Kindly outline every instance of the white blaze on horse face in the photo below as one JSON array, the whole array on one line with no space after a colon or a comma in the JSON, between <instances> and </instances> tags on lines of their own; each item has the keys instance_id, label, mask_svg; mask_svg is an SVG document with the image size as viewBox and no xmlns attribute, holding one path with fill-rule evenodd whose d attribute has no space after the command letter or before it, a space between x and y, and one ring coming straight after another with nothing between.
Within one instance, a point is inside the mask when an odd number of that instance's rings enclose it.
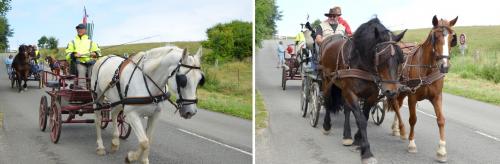
<instances>
[{"instance_id":1,"label":"white blaze on horse face","mask_svg":"<svg viewBox=\"0 0 500 164\"><path fill-rule=\"evenodd\" d=\"M448 60L449 52L448 39L449 33L445 28L443 31L444 39L444 43L442 49L442 54L444 58L443 59L443 65L444 67L448 67Z\"/></svg>"}]
</instances>

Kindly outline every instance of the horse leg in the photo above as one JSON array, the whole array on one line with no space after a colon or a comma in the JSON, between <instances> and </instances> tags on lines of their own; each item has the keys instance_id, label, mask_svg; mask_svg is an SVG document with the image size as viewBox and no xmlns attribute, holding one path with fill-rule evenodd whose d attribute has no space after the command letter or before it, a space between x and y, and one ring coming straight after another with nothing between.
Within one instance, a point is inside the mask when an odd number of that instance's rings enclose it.
<instances>
[{"instance_id":1,"label":"horse leg","mask_svg":"<svg viewBox=\"0 0 500 164\"><path fill-rule=\"evenodd\" d=\"M21 93L23 92L22 85L21 86L22 82L22 77L20 72L16 72L16 79L17 77L16 81L18 89L18 92Z\"/></svg>"},{"instance_id":2,"label":"horse leg","mask_svg":"<svg viewBox=\"0 0 500 164\"><path fill-rule=\"evenodd\" d=\"M328 135L330 133L331 127L331 122L330 113L331 113L330 109L326 109L326 110L323 123L323 127L322 131L324 135Z\"/></svg>"},{"instance_id":3,"label":"horse leg","mask_svg":"<svg viewBox=\"0 0 500 164\"><path fill-rule=\"evenodd\" d=\"M409 96L408 99L410 117L409 118L410 128L409 139L408 152L412 153L416 153L417 152L417 148L414 139L414 128L417 120L416 111L416 105L417 101L415 97L416 96Z\"/></svg>"},{"instance_id":4,"label":"horse leg","mask_svg":"<svg viewBox=\"0 0 500 164\"><path fill-rule=\"evenodd\" d=\"M437 123L439 127L440 140L439 143L437 153L437 160L440 162L446 162L447 160L446 144L445 137L445 128L444 130L445 124L445 118L442 112L442 94L438 94L440 95L435 96L435 98L431 100L431 102L433 105L437 119Z\"/></svg>"},{"instance_id":5,"label":"horse leg","mask_svg":"<svg viewBox=\"0 0 500 164\"><path fill-rule=\"evenodd\" d=\"M395 113L395 118L394 122L398 121L397 122L397 124L392 127L393 129L393 135L399 132L399 135L402 140L406 140L407 138L403 120L401 116L400 109L402 105L404 98L403 96L397 98L397 101L392 101L392 108L394 109ZM396 134L395 136L397 136Z\"/></svg>"},{"instance_id":6,"label":"horse leg","mask_svg":"<svg viewBox=\"0 0 500 164\"><path fill-rule=\"evenodd\" d=\"M95 121L96 131L97 141L96 139L97 144L96 153L101 156L106 154L105 148L103 144L101 133L101 124L102 118L101 111L103 110L95 110L94 113L96 117Z\"/></svg>"},{"instance_id":7,"label":"horse leg","mask_svg":"<svg viewBox=\"0 0 500 164\"><path fill-rule=\"evenodd\" d=\"M155 129L155 125L157 122L157 120L160 115L161 110L155 110L159 112L156 112L151 116L148 117L148 122L146 132L147 137L148 137L149 143L151 146L153 134L154 127ZM148 149L145 149L142 155L142 161L140 161L144 164L148 164L149 162L148 155L149 157L150 147L146 148Z\"/></svg>"},{"instance_id":8,"label":"horse leg","mask_svg":"<svg viewBox=\"0 0 500 164\"><path fill-rule=\"evenodd\" d=\"M24 85L23 84L24 91L27 91L28 90L27 86L28 76L29 78L29 73L30 72L26 71L24 77L23 75Z\"/></svg>"},{"instance_id":9,"label":"horse leg","mask_svg":"<svg viewBox=\"0 0 500 164\"><path fill-rule=\"evenodd\" d=\"M112 153L116 152L119 148L120 143L119 136L120 132L119 132L117 119L120 112L124 110L123 109L121 106L117 106L112 110L111 115L111 116L113 124L113 133L112 140L111 151Z\"/></svg>"},{"instance_id":10,"label":"horse leg","mask_svg":"<svg viewBox=\"0 0 500 164\"><path fill-rule=\"evenodd\" d=\"M350 108L352 111L354 116L355 116L357 127L358 125L358 131L361 137L361 143L360 147L361 151L360 151L363 164L368 164L377 163L377 161L374 157L370 149L370 145L368 141L366 127L367 129L367 120L361 111L358 98L351 92L344 92L344 97L346 98L346 102L345 107Z\"/></svg>"},{"instance_id":11,"label":"horse leg","mask_svg":"<svg viewBox=\"0 0 500 164\"><path fill-rule=\"evenodd\" d=\"M344 108L344 117L345 115L344 126L343 139L342 144L345 146L351 146L353 144L353 140L351 135L350 122L350 112L351 112L348 108Z\"/></svg>"},{"instance_id":12,"label":"horse leg","mask_svg":"<svg viewBox=\"0 0 500 164\"><path fill-rule=\"evenodd\" d=\"M135 134L138 139L140 145L138 149L135 151L129 151L125 159L125 162L128 163L138 160L146 149L149 149L149 140L147 137L141 121L141 119L138 115L133 109L127 110L126 109L130 106L125 106L124 112L126 113L126 117L125 118L132 128Z\"/></svg>"}]
</instances>

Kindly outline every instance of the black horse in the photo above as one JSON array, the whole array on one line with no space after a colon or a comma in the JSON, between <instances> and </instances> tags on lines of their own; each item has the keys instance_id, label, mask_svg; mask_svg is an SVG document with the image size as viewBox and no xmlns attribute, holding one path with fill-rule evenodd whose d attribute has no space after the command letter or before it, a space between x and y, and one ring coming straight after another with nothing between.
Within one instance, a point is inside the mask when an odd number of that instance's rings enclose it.
<instances>
[{"instance_id":1,"label":"black horse","mask_svg":"<svg viewBox=\"0 0 500 164\"><path fill-rule=\"evenodd\" d=\"M17 83L18 88L18 92L22 92L24 90L22 89L27 90L27 83L29 75L30 75L31 67L30 61L31 59L30 55L32 50L32 47L27 45L21 45L18 50L18 53L15 57L13 61L12 68L14 69L15 75L15 79ZM24 80L24 84L21 88L21 84Z\"/></svg>"},{"instance_id":2,"label":"black horse","mask_svg":"<svg viewBox=\"0 0 500 164\"><path fill-rule=\"evenodd\" d=\"M375 105L379 97L379 91L382 91L383 95L390 97L395 96L401 88L398 79L399 75L397 70L401 65L403 61L403 54L401 48L395 44L403 38L405 31L398 35L395 35L391 32L380 22L378 18L374 18L360 26L354 34L352 39L344 39L337 41L323 42L321 46L321 56L320 63L323 76L323 90L324 104L327 110L324 120L323 127L325 131L331 130L330 113L338 113L343 106L345 115L344 134L344 145L354 144L360 146L362 161L364 163L377 163L370 149L370 145L368 141L366 128L370 109ZM349 120L351 110L356 118L358 129L352 144ZM363 108L361 110L360 101L363 101ZM349 138L351 142L347 144L345 143Z\"/></svg>"}]
</instances>

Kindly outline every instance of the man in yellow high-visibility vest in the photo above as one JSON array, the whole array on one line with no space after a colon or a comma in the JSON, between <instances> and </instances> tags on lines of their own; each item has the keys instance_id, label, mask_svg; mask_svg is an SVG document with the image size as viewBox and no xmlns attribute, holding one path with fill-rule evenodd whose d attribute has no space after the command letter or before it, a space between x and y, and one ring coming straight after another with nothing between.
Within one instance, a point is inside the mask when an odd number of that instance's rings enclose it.
<instances>
[{"instance_id":1,"label":"man in yellow high-visibility vest","mask_svg":"<svg viewBox=\"0 0 500 164\"><path fill-rule=\"evenodd\" d=\"M77 36L67 45L67 49L65 50L66 54L66 60L71 63L72 74L73 72L74 74L76 69L79 78L85 78L92 68L94 64L96 59L101 55L100 50L97 44L88 38L88 35L86 35L86 25L80 23L76 28L77 32ZM83 89L87 88L86 84L86 80L80 79L78 83L79 87Z\"/></svg>"}]
</instances>

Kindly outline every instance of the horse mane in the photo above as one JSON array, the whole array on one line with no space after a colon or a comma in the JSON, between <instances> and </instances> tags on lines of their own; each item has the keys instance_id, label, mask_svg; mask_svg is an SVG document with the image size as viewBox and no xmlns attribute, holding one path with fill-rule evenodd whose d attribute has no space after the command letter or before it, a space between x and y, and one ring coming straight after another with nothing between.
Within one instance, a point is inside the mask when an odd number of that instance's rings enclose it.
<instances>
[{"instance_id":1,"label":"horse mane","mask_svg":"<svg viewBox=\"0 0 500 164\"><path fill-rule=\"evenodd\" d=\"M375 50L375 46L379 43L389 40L389 36L384 34L390 32L380 21L378 18L373 18L367 22L360 25L353 35L353 40L354 46L352 50L351 49L351 54L350 63L367 69L368 70L372 70L374 67L374 61L369 59L374 59Z\"/></svg>"}]
</instances>

